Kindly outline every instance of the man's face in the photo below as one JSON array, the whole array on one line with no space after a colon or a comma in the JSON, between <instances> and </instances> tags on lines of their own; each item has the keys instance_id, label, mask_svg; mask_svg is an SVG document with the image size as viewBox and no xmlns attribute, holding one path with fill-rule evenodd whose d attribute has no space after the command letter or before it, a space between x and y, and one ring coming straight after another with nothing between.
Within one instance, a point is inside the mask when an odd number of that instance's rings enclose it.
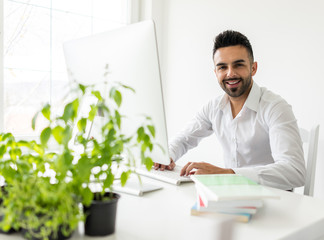
<instances>
[{"instance_id":1,"label":"man's face","mask_svg":"<svg viewBox=\"0 0 324 240\"><path fill-rule=\"evenodd\" d=\"M215 73L221 87L230 97L236 98L248 93L251 87L252 82L252 78L255 74L257 69L257 62L251 63L248 52L245 47L238 45L234 46L231 46L218 49L214 55Z\"/></svg>"}]
</instances>

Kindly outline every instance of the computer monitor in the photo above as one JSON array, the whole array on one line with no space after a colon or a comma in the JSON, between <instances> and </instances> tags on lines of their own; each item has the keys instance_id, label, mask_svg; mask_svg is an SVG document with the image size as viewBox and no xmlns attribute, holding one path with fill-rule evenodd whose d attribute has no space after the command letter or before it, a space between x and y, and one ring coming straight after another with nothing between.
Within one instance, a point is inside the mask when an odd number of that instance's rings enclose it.
<instances>
[{"instance_id":1,"label":"computer monitor","mask_svg":"<svg viewBox=\"0 0 324 240\"><path fill-rule=\"evenodd\" d=\"M121 82L135 89L135 94L129 91L123 91L123 102L120 111L130 118L124 119L123 130L126 134L130 134L134 133L134 129L143 114L151 117L156 131L156 135L155 139L165 150L164 154L157 146L151 155L154 162L160 163L166 165L170 163L165 115L159 62L154 21L144 21L142 22L133 24L117 29L83 38L66 42L63 46L68 71L72 73L73 79L80 83L87 85L103 82L106 78L104 74L107 63L109 67L108 80ZM104 96L108 96L108 92L103 92Z\"/></svg>"}]
</instances>

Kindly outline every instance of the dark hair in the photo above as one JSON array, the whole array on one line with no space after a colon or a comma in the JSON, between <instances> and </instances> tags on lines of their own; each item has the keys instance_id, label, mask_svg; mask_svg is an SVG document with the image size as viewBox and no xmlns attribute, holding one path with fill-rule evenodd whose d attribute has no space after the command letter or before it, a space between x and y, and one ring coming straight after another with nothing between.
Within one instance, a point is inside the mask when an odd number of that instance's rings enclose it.
<instances>
[{"instance_id":1,"label":"dark hair","mask_svg":"<svg viewBox=\"0 0 324 240\"><path fill-rule=\"evenodd\" d=\"M252 64L254 61L253 52L252 47L247 37L241 33L236 31L230 30L226 30L215 37L213 51L213 57L218 49L220 48L232 46L240 45L246 48L248 52L251 62Z\"/></svg>"}]
</instances>

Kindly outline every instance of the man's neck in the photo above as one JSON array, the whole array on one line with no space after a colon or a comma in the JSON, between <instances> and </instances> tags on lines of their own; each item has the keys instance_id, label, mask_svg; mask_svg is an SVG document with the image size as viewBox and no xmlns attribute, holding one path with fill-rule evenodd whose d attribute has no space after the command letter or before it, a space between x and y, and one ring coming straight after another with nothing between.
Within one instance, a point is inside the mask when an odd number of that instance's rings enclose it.
<instances>
[{"instance_id":1,"label":"man's neck","mask_svg":"<svg viewBox=\"0 0 324 240\"><path fill-rule=\"evenodd\" d=\"M243 107L246 100L251 90L252 86L252 83L250 87L244 94L239 97L229 97L231 108L233 119L236 117Z\"/></svg>"}]
</instances>

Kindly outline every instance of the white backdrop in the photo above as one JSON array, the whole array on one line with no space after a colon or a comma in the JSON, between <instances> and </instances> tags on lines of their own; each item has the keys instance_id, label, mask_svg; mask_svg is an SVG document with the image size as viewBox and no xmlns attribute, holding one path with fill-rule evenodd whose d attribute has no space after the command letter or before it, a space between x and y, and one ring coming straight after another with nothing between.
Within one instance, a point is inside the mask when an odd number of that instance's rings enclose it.
<instances>
[{"instance_id":1,"label":"white backdrop","mask_svg":"<svg viewBox=\"0 0 324 240\"><path fill-rule=\"evenodd\" d=\"M251 0L229 0L225 1L215 0L152 0L152 18L156 20L160 53L161 65L166 105L167 122L170 137L176 134L203 104L211 98L222 93L213 72L212 51L214 37L223 30L232 29L244 33L250 40L254 50L255 59L258 63L258 71L254 79L260 86L264 86L285 98L292 106L300 127L310 128L313 124L317 123L321 125L315 188L315 197L324 198L324 175L322 169L324 169L324 116L322 104L324 103L324 66L324 16L323 12L324 2L319 0L273 0L269 1ZM222 152L215 137L215 135L202 141L198 148L189 152L181 161L182 164L188 161L205 161L214 163L222 166Z\"/></svg>"}]
</instances>

